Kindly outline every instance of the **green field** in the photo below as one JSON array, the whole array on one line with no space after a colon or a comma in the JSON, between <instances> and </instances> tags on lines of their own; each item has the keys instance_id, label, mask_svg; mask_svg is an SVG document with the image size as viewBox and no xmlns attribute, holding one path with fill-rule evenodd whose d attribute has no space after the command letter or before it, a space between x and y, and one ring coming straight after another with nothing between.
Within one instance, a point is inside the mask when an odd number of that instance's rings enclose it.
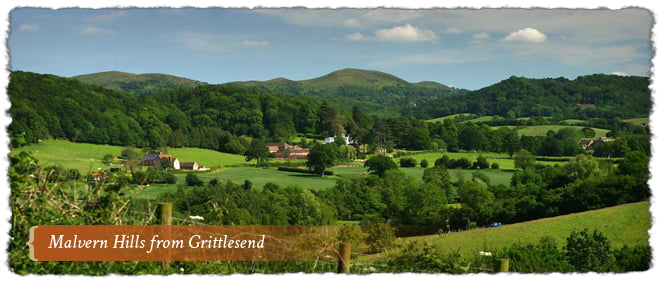
<instances>
[{"instance_id":1,"label":"green field","mask_svg":"<svg viewBox=\"0 0 663 282\"><path fill-rule=\"evenodd\" d=\"M563 122L565 122L570 125L575 125L580 124L586 122L585 120L573 119L566 119L568 120L563 120Z\"/></svg>"},{"instance_id":2,"label":"green field","mask_svg":"<svg viewBox=\"0 0 663 282\"><path fill-rule=\"evenodd\" d=\"M432 119L426 120L426 122L430 122L433 123L438 122L442 122L447 119L453 119L458 116L468 116L473 114L465 113L461 113L459 114L455 114L447 116L440 117Z\"/></svg>"},{"instance_id":3,"label":"green field","mask_svg":"<svg viewBox=\"0 0 663 282\"><path fill-rule=\"evenodd\" d=\"M452 159L457 159L465 157L472 162L476 161L477 157L480 155L487 159L488 163L497 163L500 169L505 170L510 170L515 169L514 162L507 153L498 153L486 152L482 153L464 152L457 152L435 153L426 152L411 155L407 155L400 158L415 158L413 159L417 160L418 165L422 159L426 159L429 163L429 167L433 167L435 160L445 155ZM541 162L548 165L562 164L562 162ZM399 158L395 158L394 161L399 162Z\"/></svg>"},{"instance_id":4,"label":"green field","mask_svg":"<svg viewBox=\"0 0 663 282\"><path fill-rule=\"evenodd\" d=\"M442 251L454 251L459 249L463 256L473 255L480 251L496 251L516 243L537 243L541 237L548 236L554 238L560 247L566 244L566 239L572 231L579 231L585 228L591 231L596 229L603 233L610 241L613 248L620 248L624 245L647 244L649 239L648 230L652 227L649 202L639 202L602 209L537 220L491 228L484 228L454 233L403 238L404 242L410 240L415 241L424 240L431 243ZM367 256L359 259L366 261L376 260L377 256Z\"/></svg>"},{"instance_id":5,"label":"green field","mask_svg":"<svg viewBox=\"0 0 663 282\"><path fill-rule=\"evenodd\" d=\"M623 121L626 122L637 125L645 125L649 124L649 118L636 118L632 119L627 119Z\"/></svg>"},{"instance_id":6,"label":"green field","mask_svg":"<svg viewBox=\"0 0 663 282\"><path fill-rule=\"evenodd\" d=\"M123 147L106 145L100 145L81 143L73 143L68 141L58 140L46 140L40 143L30 145L13 150L12 154L24 151L30 151L38 159L40 164L45 165L62 165L63 167L76 169L83 173L103 167L101 159L105 154L119 155Z\"/></svg>"},{"instance_id":7,"label":"green field","mask_svg":"<svg viewBox=\"0 0 663 282\"><path fill-rule=\"evenodd\" d=\"M536 126L528 126L517 130L520 135L533 136L545 136L548 131L552 131L556 132L563 128L575 128L579 130L585 127L580 126L555 125L540 125ZM596 133L596 137L605 137L609 130L605 129L596 128L592 128Z\"/></svg>"},{"instance_id":8,"label":"green field","mask_svg":"<svg viewBox=\"0 0 663 282\"><path fill-rule=\"evenodd\" d=\"M206 182L215 178L224 181L231 181L242 184L247 178L252 182L254 188L260 190L266 183L271 182L281 186L296 185L305 188L315 190L327 189L334 186L337 180L357 176L368 175L367 169L359 162L352 166L338 166L329 169L335 172L333 176L320 177L310 174L278 171L275 167L269 168L256 168L248 165L243 156L221 153L216 151L194 148L172 148L167 152L183 161L195 161L213 169L210 171L197 173L198 177ZM42 165L52 165L59 164L67 168L74 168L84 173L104 167L99 159L106 154L119 155L123 147L116 146L75 143L59 140L46 140L38 144L34 144L17 149L14 153L21 151L32 151ZM489 177L492 185L504 184L509 185L514 167L513 160L504 153L480 153L491 163L498 163L501 169L465 170L448 170L451 177L455 182L460 176L464 179L471 179L474 172L479 171ZM163 191L174 189L179 185L184 184L184 171L177 173L177 185L152 185L143 189L137 196L147 198L154 198ZM444 155L440 153L419 153L412 155L404 156L415 158L418 164L422 159L427 159L431 168L436 160ZM418 166L414 168L400 168L405 173L416 181L420 181L424 170ZM455 153L444 153L453 159L465 157L474 162L479 153ZM399 158L394 158L395 163L399 163ZM546 162L546 164L555 164L555 162Z\"/></svg>"},{"instance_id":9,"label":"green field","mask_svg":"<svg viewBox=\"0 0 663 282\"><path fill-rule=\"evenodd\" d=\"M123 148L122 146L101 145L82 143L77 143L61 140L45 140L42 142L22 147L14 150L11 154L23 151L31 151L42 165L55 165L59 164L67 168L74 168L84 173L91 169L104 168L100 160L104 155L109 154L116 156L120 155ZM210 150L194 148L171 148L167 153L178 158L183 162L190 162L195 161L207 167L235 166L248 164L241 155L228 154Z\"/></svg>"}]
</instances>

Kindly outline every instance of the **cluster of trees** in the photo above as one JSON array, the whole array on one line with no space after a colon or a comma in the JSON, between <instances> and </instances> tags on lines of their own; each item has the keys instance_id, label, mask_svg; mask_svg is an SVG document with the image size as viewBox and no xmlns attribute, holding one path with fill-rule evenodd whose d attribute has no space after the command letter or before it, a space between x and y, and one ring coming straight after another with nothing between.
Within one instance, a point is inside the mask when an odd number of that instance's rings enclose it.
<instances>
[{"instance_id":1,"label":"cluster of trees","mask_svg":"<svg viewBox=\"0 0 663 282\"><path fill-rule=\"evenodd\" d=\"M217 85L209 85L162 92L152 95L136 97L128 93L110 90L57 76L15 71L11 75L8 93L13 106L10 110L13 120L9 128L14 147L36 142L40 139L55 138L68 139L75 142L158 148L163 146L178 147L184 146L205 148L240 154L249 146L252 139L272 140L276 141L287 140L297 134L328 134L338 122L330 121L334 119L342 120L336 109L330 106L319 106L307 100L285 95L266 94L256 90Z\"/></svg>"},{"instance_id":2,"label":"cluster of trees","mask_svg":"<svg viewBox=\"0 0 663 282\"><path fill-rule=\"evenodd\" d=\"M340 219L351 220L362 220L374 223L390 220L399 225L426 225L428 229L412 231L421 233L465 229L497 222L511 223L601 208L650 199L650 191L647 184L648 176L648 156L642 152L629 152L616 168L612 163L601 161L587 154L578 155L564 166L537 166L534 156L523 150L514 158L521 169L513 174L510 186L490 184L490 179L478 171L474 172L471 179L464 179L459 175L457 181L452 182L448 169L449 160L441 158L436 161L434 167L425 169L422 183L404 175L390 158L378 155L366 161L371 176L340 180L331 189L319 192L335 210ZM399 230L405 235L408 230Z\"/></svg>"},{"instance_id":3,"label":"cluster of trees","mask_svg":"<svg viewBox=\"0 0 663 282\"><path fill-rule=\"evenodd\" d=\"M499 271L500 259L509 258L509 271L521 273L582 272L612 272L621 273L635 271L645 271L650 268L652 256L651 248L645 245L625 246L618 248L612 247L609 241L600 231L579 230L573 231L566 239L566 243L561 249L552 237L542 237L536 244L515 243L508 247L498 250L491 251L492 256L472 256L464 257L458 252L446 253L427 242L410 242L391 253L383 262L385 266L385 271L394 272L425 272L440 273L495 272Z\"/></svg>"},{"instance_id":4,"label":"cluster of trees","mask_svg":"<svg viewBox=\"0 0 663 282\"><path fill-rule=\"evenodd\" d=\"M283 187L270 183L266 184L261 191L254 189L252 183L247 180L244 184L240 184L213 179L206 184L199 181L194 177L187 175L187 184L197 186L180 187L175 191L166 192L160 195L160 200L174 203L174 217L185 218L191 215L202 216L207 224L230 225L249 225L253 224L276 225L307 225L330 224L335 218L331 208L310 190L294 186Z\"/></svg>"},{"instance_id":5,"label":"cluster of trees","mask_svg":"<svg viewBox=\"0 0 663 282\"><path fill-rule=\"evenodd\" d=\"M595 117L612 117L631 118L644 116L648 115L652 104L648 77L624 77L613 75L596 74L578 77L575 81L562 78L531 79L513 76L496 84L462 95L449 96L440 98L436 101L423 104L417 107L414 113L418 118L427 119L461 113L471 113L481 116L487 116L499 115L507 118L524 117L547 116L563 119L585 119Z\"/></svg>"}]
</instances>

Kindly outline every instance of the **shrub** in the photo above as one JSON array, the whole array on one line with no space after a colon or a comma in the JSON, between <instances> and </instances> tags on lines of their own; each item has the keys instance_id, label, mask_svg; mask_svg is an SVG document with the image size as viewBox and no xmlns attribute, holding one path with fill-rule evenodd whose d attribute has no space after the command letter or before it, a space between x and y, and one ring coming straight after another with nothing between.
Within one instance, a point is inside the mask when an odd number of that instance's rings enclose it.
<instances>
[{"instance_id":1,"label":"shrub","mask_svg":"<svg viewBox=\"0 0 663 282\"><path fill-rule=\"evenodd\" d=\"M500 167L498 163L494 162L491 164L491 169L499 169Z\"/></svg>"},{"instance_id":2,"label":"shrub","mask_svg":"<svg viewBox=\"0 0 663 282\"><path fill-rule=\"evenodd\" d=\"M605 272L609 271L615 260L614 256L610 250L611 249L609 240L600 231L594 230L590 235L589 230L585 229L579 232L574 231L567 239L566 252L569 263L574 266L577 271L582 272Z\"/></svg>"},{"instance_id":3,"label":"shrub","mask_svg":"<svg viewBox=\"0 0 663 282\"><path fill-rule=\"evenodd\" d=\"M400 161L400 167L416 167L416 160L413 158L401 158Z\"/></svg>"},{"instance_id":4,"label":"shrub","mask_svg":"<svg viewBox=\"0 0 663 282\"><path fill-rule=\"evenodd\" d=\"M295 172L300 173L317 174L317 173L307 168L287 167L280 166L279 168L278 166L278 171ZM324 173L326 175L334 175L334 172L329 170L325 170Z\"/></svg>"},{"instance_id":5,"label":"shrub","mask_svg":"<svg viewBox=\"0 0 663 282\"><path fill-rule=\"evenodd\" d=\"M462 267L461 257L458 251L446 254L442 253L440 249L425 241L418 241L407 243L397 251L389 255L385 263L390 271L397 272L449 273L458 274L466 272Z\"/></svg>"},{"instance_id":6,"label":"shrub","mask_svg":"<svg viewBox=\"0 0 663 282\"><path fill-rule=\"evenodd\" d=\"M194 173L188 173L186 176L185 181L187 186L201 186L203 185L203 181L199 179L197 175Z\"/></svg>"},{"instance_id":7,"label":"shrub","mask_svg":"<svg viewBox=\"0 0 663 282\"><path fill-rule=\"evenodd\" d=\"M479 156L473 166L475 167L473 168L484 169L485 169L489 167L490 165L486 158Z\"/></svg>"},{"instance_id":8,"label":"shrub","mask_svg":"<svg viewBox=\"0 0 663 282\"><path fill-rule=\"evenodd\" d=\"M366 239L366 242L369 246L370 251L375 252L379 252L394 246L396 240L394 229L390 225L385 223L380 224L368 227L368 235Z\"/></svg>"},{"instance_id":9,"label":"shrub","mask_svg":"<svg viewBox=\"0 0 663 282\"><path fill-rule=\"evenodd\" d=\"M421 168L427 168L429 164L427 160L426 159L422 159L420 163Z\"/></svg>"}]
</instances>

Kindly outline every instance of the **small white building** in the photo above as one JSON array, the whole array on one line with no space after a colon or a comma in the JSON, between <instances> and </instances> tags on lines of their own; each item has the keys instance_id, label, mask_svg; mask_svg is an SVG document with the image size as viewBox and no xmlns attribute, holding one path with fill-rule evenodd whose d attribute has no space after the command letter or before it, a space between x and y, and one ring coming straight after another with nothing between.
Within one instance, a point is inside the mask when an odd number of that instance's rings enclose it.
<instances>
[{"instance_id":1,"label":"small white building","mask_svg":"<svg viewBox=\"0 0 663 282\"><path fill-rule=\"evenodd\" d=\"M334 137L329 137L325 138L323 144L326 144L335 142L336 136L332 136ZM352 143L354 141L352 140L351 140L349 135L342 135L343 139L345 140L345 144L348 145Z\"/></svg>"}]
</instances>

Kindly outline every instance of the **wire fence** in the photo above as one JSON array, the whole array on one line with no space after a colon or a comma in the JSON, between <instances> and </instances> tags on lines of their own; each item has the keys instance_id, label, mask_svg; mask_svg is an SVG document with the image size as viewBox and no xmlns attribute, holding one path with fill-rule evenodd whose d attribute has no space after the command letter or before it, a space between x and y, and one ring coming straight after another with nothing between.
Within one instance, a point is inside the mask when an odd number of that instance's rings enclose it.
<instances>
[{"instance_id":1,"label":"wire fence","mask_svg":"<svg viewBox=\"0 0 663 282\"><path fill-rule=\"evenodd\" d=\"M343 262L341 258L341 254L336 250L339 260L291 261L273 262L267 261L245 262L232 262L233 268L237 273L265 273L298 272L324 273L333 272L347 272L357 274L386 273L418 272L435 273L444 273L444 270L436 271L432 269L405 271L402 266L386 264L387 263L359 261L348 261L349 265L345 271L341 271ZM127 212L138 218L138 222L147 225L151 225L158 224L158 208L154 208L152 212L141 212L129 210ZM212 225L204 222L204 218L197 216L190 216L186 218L171 217L172 225L203 225L208 226ZM491 273L500 272L499 267L492 268L488 267L479 267L468 264L467 266L458 267L466 273L484 272Z\"/></svg>"}]
</instances>

